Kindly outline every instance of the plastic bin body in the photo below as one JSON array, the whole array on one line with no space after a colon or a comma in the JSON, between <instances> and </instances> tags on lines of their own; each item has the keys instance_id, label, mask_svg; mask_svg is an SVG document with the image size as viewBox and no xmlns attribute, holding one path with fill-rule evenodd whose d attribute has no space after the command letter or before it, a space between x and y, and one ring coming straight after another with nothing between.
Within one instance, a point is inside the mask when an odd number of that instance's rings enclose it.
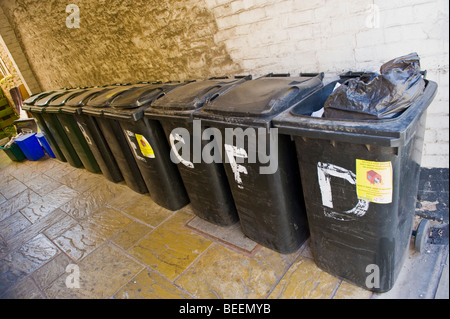
<instances>
[{"instance_id":1,"label":"plastic bin body","mask_svg":"<svg viewBox=\"0 0 450 319\"><path fill-rule=\"evenodd\" d=\"M311 246L315 261L320 268L340 278L366 289L378 292L385 292L391 289L399 273L410 242L416 199L426 117L426 109L434 97L437 87L434 82L428 82L423 96L399 116L390 120L366 121L351 121L322 118L311 118L309 114L320 109L333 89L335 83L331 83L305 101L277 117L273 123L283 133L292 135L295 141L305 201L311 234Z\"/></svg>"},{"instance_id":2,"label":"plastic bin body","mask_svg":"<svg viewBox=\"0 0 450 319\"><path fill-rule=\"evenodd\" d=\"M173 130L181 128L189 132L189 139L191 157L188 159L186 154L179 154L183 159L177 165L190 200L193 211L199 217L217 225L224 226L235 224L239 220L224 168L222 163L207 163L200 159L193 164L194 140L201 141L202 148L210 141L202 140L198 132L193 129L193 113L201 109L206 100L221 89L237 85L247 79L211 79L205 81L189 83L179 87L170 92L165 96L153 102L151 106L145 113L148 121L159 121L163 127L167 140L172 148L175 142L171 135Z\"/></svg>"},{"instance_id":3,"label":"plastic bin body","mask_svg":"<svg viewBox=\"0 0 450 319\"><path fill-rule=\"evenodd\" d=\"M127 90L120 93L110 102L110 107L103 110L103 117L118 121L121 128L143 177L150 195L153 200L159 205L172 211L180 209L190 202L188 197L176 165L170 161L170 149L161 126L157 121L144 121L144 111L156 97L173 89L180 84L158 84L153 84L132 86Z\"/></svg>"},{"instance_id":4,"label":"plastic bin body","mask_svg":"<svg viewBox=\"0 0 450 319\"><path fill-rule=\"evenodd\" d=\"M70 165L74 167L79 168L83 167L83 164L78 155L74 147L71 142L66 133L66 129L62 125L55 113L47 113L46 108L49 102L56 98L69 93L69 90L61 90L50 94L36 100L33 105L30 109L31 112L40 113L40 114L52 136L53 136L59 148L63 154L65 158Z\"/></svg>"},{"instance_id":5,"label":"plastic bin body","mask_svg":"<svg viewBox=\"0 0 450 319\"><path fill-rule=\"evenodd\" d=\"M55 156L49 144L45 138L44 134L42 133L38 133L37 132L36 137L41 145L44 149L45 151L50 157L55 158Z\"/></svg>"},{"instance_id":6,"label":"plastic bin body","mask_svg":"<svg viewBox=\"0 0 450 319\"><path fill-rule=\"evenodd\" d=\"M115 184L124 180L121 172L115 158L112 153L95 118L82 113L82 107L87 100L100 91L104 90L104 88L91 88L89 89L83 90L69 97L65 100L61 101L64 105L61 109L62 113L73 116L91 151L103 175L109 180Z\"/></svg>"},{"instance_id":7,"label":"plastic bin body","mask_svg":"<svg viewBox=\"0 0 450 319\"><path fill-rule=\"evenodd\" d=\"M28 160L32 161L36 161L45 156L45 154L39 142L36 137L36 133L30 133L19 137L15 139L15 142L20 148Z\"/></svg>"},{"instance_id":8,"label":"plastic bin body","mask_svg":"<svg viewBox=\"0 0 450 319\"><path fill-rule=\"evenodd\" d=\"M25 155L20 148L16 143L12 143L9 147L1 146L0 147L8 156L12 161L16 161L19 162L23 161L26 157Z\"/></svg>"},{"instance_id":9,"label":"plastic bin body","mask_svg":"<svg viewBox=\"0 0 450 319\"><path fill-rule=\"evenodd\" d=\"M81 130L72 114L68 114L62 111L62 107L64 106L66 100L83 92L83 90L72 90L67 93L57 96L45 103L45 113L49 116L53 116L55 120L59 122L80 160L85 169L93 173L100 173L101 171L99 166Z\"/></svg>"},{"instance_id":10,"label":"plastic bin body","mask_svg":"<svg viewBox=\"0 0 450 319\"><path fill-rule=\"evenodd\" d=\"M56 139L55 139L42 116L43 108L33 107L34 102L41 97L51 94L51 92L45 92L38 94L34 95L24 101L22 108L30 113L36 120L39 127L41 131L44 135L52 150L54 154L57 159L63 162L67 161L63 153L57 143Z\"/></svg>"},{"instance_id":11,"label":"plastic bin body","mask_svg":"<svg viewBox=\"0 0 450 319\"><path fill-rule=\"evenodd\" d=\"M222 135L222 159L225 163L225 170L240 219L243 232L251 239L266 247L282 253L290 253L298 249L309 236L308 227L295 156L295 147L289 136L284 136L270 131L272 117L322 86L322 76L315 77L265 77L246 82L230 90L220 93L198 113L193 116L201 119L205 126L218 128ZM226 140L226 129L240 129L247 133L243 146ZM269 173L262 173L262 168L270 165L270 163L264 164L260 160L260 152L268 155L271 161L278 160L278 166ZM269 145L271 139L278 144L277 150L270 150ZM258 145L262 138L266 140L265 149L260 149ZM256 152L254 160L250 160L251 154ZM238 164L238 156L243 161Z\"/></svg>"},{"instance_id":12,"label":"plastic bin body","mask_svg":"<svg viewBox=\"0 0 450 319\"><path fill-rule=\"evenodd\" d=\"M148 193L147 187L131 150L118 121L113 119L103 117L103 109L109 107L109 104L114 97L121 92L129 89L129 86L119 86L115 87L108 87L97 93L83 104L82 113L94 118L104 137L114 157L127 186L136 192L143 194Z\"/></svg>"}]
</instances>

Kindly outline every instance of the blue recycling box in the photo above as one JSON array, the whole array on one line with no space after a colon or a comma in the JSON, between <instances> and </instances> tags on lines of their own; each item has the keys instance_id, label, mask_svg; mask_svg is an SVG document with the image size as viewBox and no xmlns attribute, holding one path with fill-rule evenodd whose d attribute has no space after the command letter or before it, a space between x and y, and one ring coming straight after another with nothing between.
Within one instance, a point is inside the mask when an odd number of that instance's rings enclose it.
<instances>
[{"instance_id":1,"label":"blue recycling box","mask_svg":"<svg viewBox=\"0 0 450 319\"><path fill-rule=\"evenodd\" d=\"M36 133L30 133L17 138L15 141L25 155L27 159L31 161L35 161L43 157L45 154L41 145L36 137Z\"/></svg>"},{"instance_id":2,"label":"blue recycling box","mask_svg":"<svg viewBox=\"0 0 450 319\"><path fill-rule=\"evenodd\" d=\"M44 149L45 151L50 157L55 158L55 156L49 144L45 138L44 134L42 133L38 133L37 132L36 137L41 145Z\"/></svg>"}]
</instances>

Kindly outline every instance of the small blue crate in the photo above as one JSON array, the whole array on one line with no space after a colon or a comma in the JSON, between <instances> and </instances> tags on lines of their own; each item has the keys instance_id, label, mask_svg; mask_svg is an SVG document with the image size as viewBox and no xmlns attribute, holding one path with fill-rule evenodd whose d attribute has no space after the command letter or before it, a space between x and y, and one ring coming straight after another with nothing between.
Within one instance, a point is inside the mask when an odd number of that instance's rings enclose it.
<instances>
[{"instance_id":1,"label":"small blue crate","mask_svg":"<svg viewBox=\"0 0 450 319\"><path fill-rule=\"evenodd\" d=\"M36 136L41 145L44 149L45 151L50 157L55 158L55 156L43 133L37 133Z\"/></svg>"},{"instance_id":2,"label":"small blue crate","mask_svg":"<svg viewBox=\"0 0 450 319\"><path fill-rule=\"evenodd\" d=\"M30 133L19 137L15 139L16 144L17 144L25 155L28 160L33 161L39 160L41 158L45 155L44 151L36 136L36 133Z\"/></svg>"}]
</instances>

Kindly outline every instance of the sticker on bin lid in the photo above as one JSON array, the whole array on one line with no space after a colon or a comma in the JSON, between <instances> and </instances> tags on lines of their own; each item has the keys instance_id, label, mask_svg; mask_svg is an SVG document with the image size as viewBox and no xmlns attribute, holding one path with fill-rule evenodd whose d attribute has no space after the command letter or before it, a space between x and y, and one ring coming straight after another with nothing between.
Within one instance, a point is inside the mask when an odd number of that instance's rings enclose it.
<instances>
[{"instance_id":1,"label":"sticker on bin lid","mask_svg":"<svg viewBox=\"0 0 450 319\"><path fill-rule=\"evenodd\" d=\"M144 136L139 134L135 134L139 147L142 153L145 157L151 158L155 158L155 155L153 150L149 143Z\"/></svg>"},{"instance_id":2,"label":"sticker on bin lid","mask_svg":"<svg viewBox=\"0 0 450 319\"><path fill-rule=\"evenodd\" d=\"M392 170L392 166L391 162L378 162L356 159L356 189L358 198L372 202L382 204L388 204L392 202L393 183Z\"/></svg>"}]
</instances>

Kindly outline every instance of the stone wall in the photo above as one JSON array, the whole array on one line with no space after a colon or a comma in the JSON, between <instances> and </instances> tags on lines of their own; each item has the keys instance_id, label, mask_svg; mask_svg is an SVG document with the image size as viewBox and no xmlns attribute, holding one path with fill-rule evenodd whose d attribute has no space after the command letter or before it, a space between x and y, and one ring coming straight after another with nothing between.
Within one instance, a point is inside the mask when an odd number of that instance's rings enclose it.
<instances>
[{"instance_id":1,"label":"stone wall","mask_svg":"<svg viewBox=\"0 0 450 319\"><path fill-rule=\"evenodd\" d=\"M225 44L215 44L214 36L218 30L212 13L201 2L194 0L185 1L181 0L101 1L70 1L55 0L47 1L31 0L29 1L3 1L2 6L5 13L12 23L26 53L38 80L44 90L62 87L71 87L81 85L99 85L119 82L187 80L240 72L239 65L232 61L225 49ZM65 10L68 3L78 4L80 15L80 28L67 28L66 19L69 15Z\"/></svg>"},{"instance_id":2,"label":"stone wall","mask_svg":"<svg viewBox=\"0 0 450 319\"><path fill-rule=\"evenodd\" d=\"M79 0L26 0L2 0L0 4L17 36L42 89L146 80L190 80L223 75L250 74L257 76L272 72L297 74L301 72L327 72L326 82L342 72L350 70L378 71L381 64L393 58L416 51L421 58L422 69L428 72L427 77L439 83L439 92L429 109L422 165L426 167L449 167L449 86L448 82L449 56L449 2L445 0L199 0L137 0L103 0L99 1ZM71 3L76 4L80 11L80 28L67 28L65 7Z\"/></svg>"}]
</instances>

